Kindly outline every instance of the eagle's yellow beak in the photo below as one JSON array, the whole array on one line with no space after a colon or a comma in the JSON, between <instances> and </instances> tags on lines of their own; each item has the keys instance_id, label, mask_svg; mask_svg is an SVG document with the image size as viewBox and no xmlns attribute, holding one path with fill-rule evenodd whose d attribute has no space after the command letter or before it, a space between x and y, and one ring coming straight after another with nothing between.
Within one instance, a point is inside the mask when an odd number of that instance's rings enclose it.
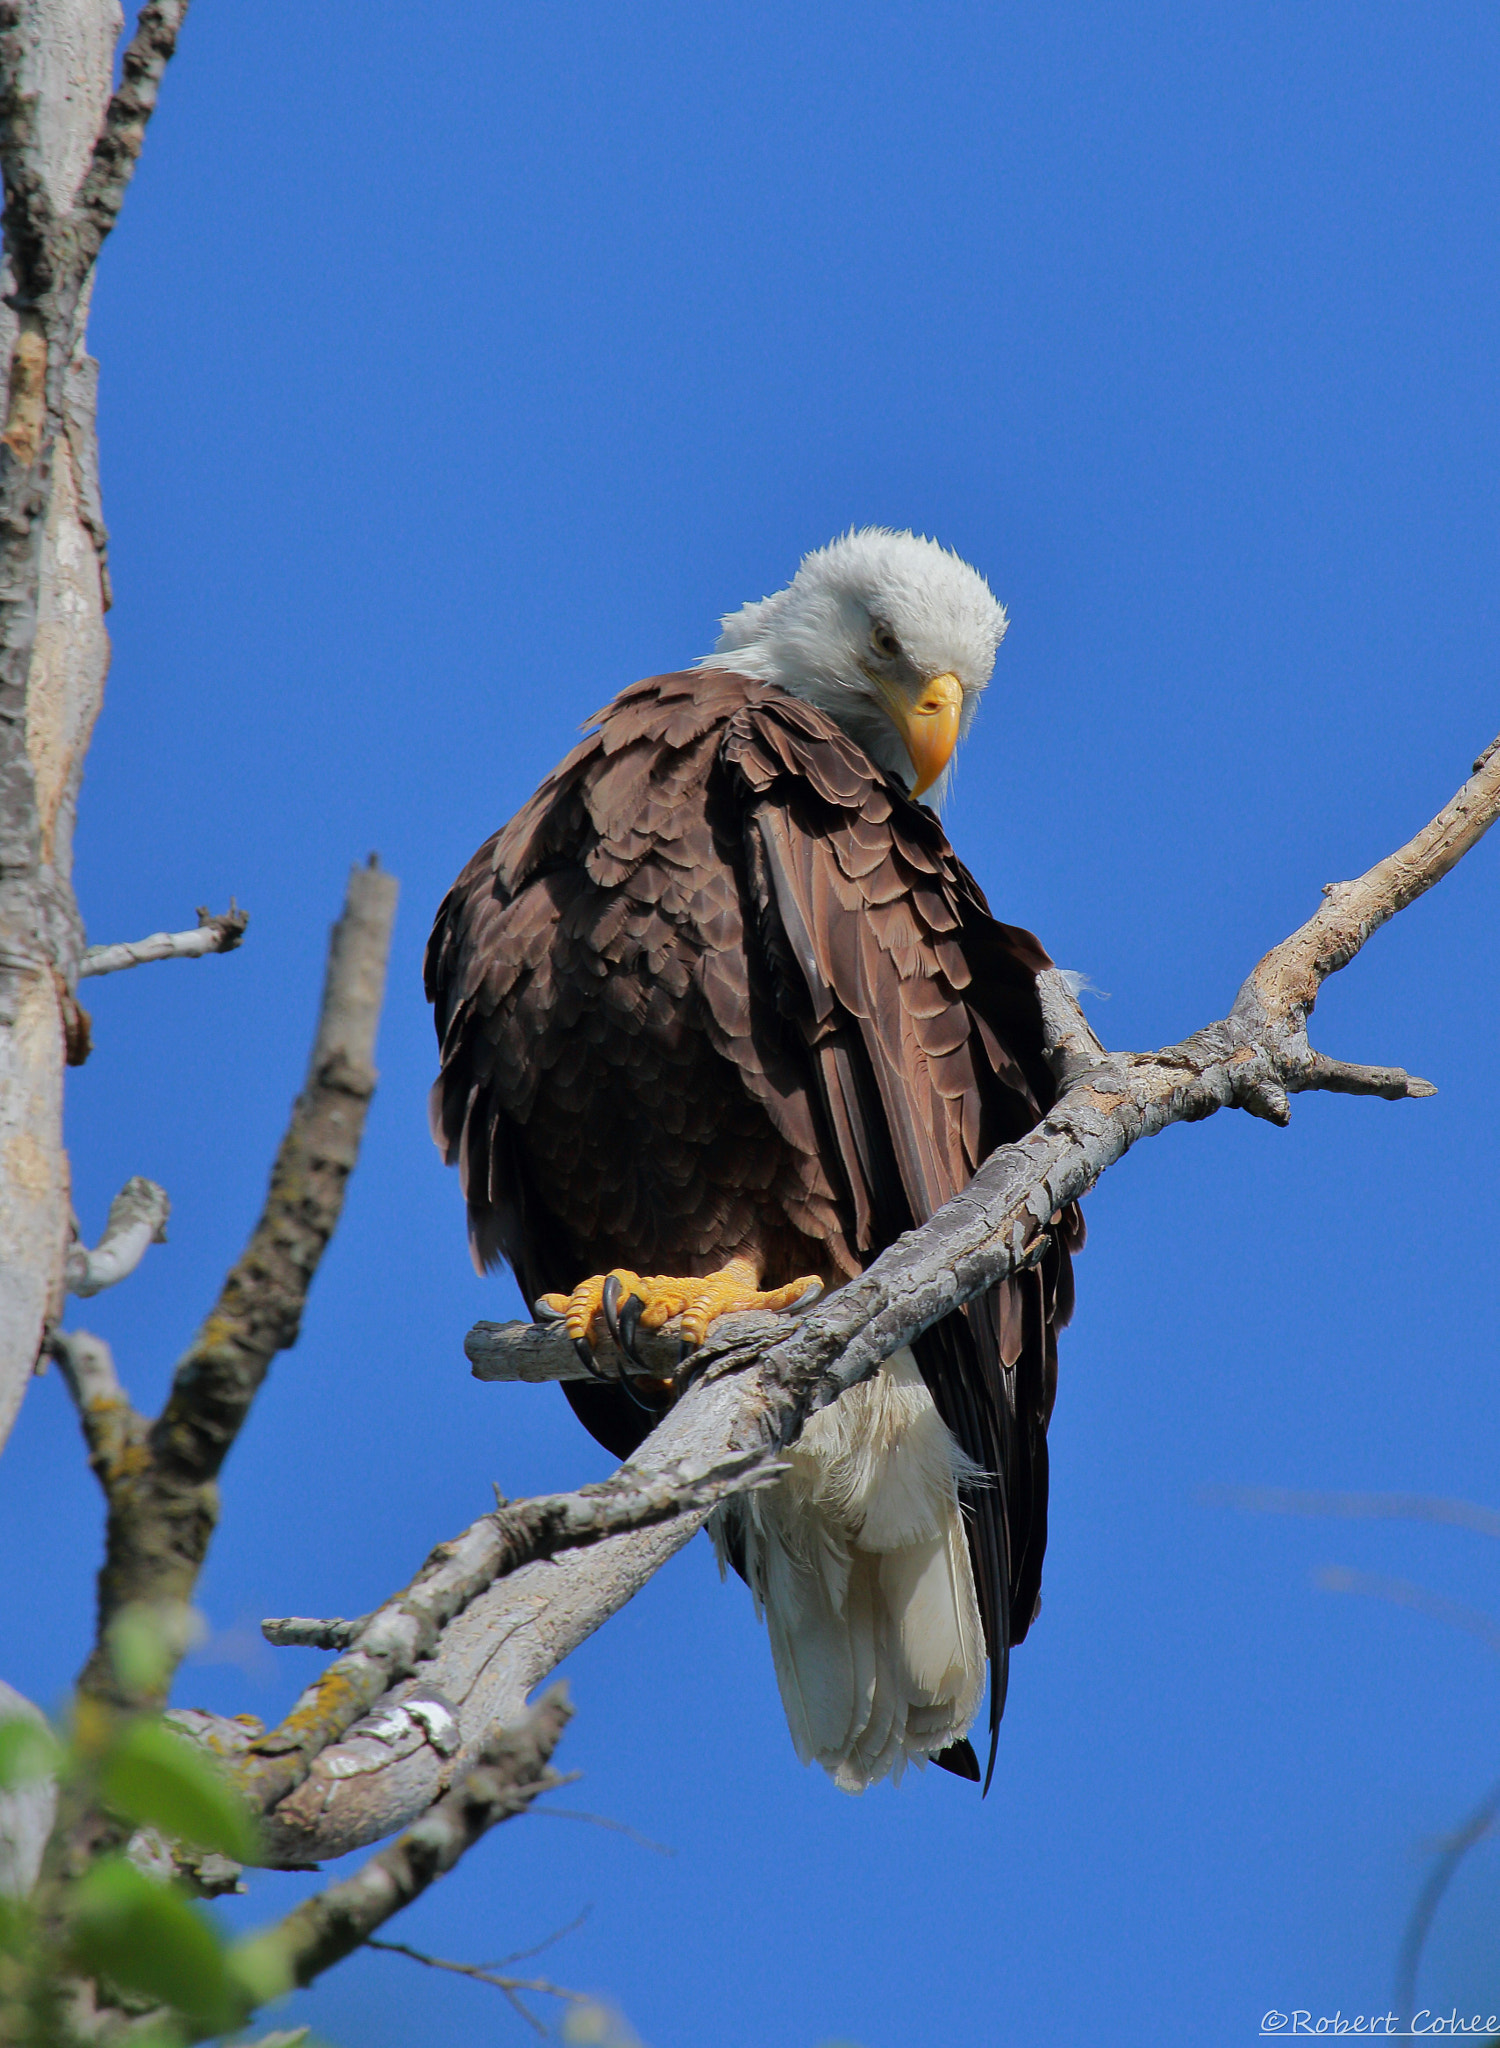
<instances>
[{"instance_id":1,"label":"eagle's yellow beak","mask_svg":"<svg viewBox=\"0 0 1500 2048\"><path fill-rule=\"evenodd\" d=\"M946 672L933 677L913 706L900 708L895 716L915 772L913 795L922 796L941 776L955 749L959 735L963 698L962 686L954 673Z\"/></svg>"}]
</instances>

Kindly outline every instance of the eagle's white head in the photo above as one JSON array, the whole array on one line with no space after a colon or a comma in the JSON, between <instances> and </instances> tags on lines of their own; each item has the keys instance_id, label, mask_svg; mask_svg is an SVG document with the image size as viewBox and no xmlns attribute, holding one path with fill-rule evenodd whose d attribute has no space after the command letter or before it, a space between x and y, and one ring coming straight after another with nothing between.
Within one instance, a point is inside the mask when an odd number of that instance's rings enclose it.
<instances>
[{"instance_id":1,"label":"eagle's white head","mask_svg":"<svg viewBox=\"0 0 1500 2048\"><path fill-rule=\"evenodd\" d=\"M718 645L703 662L768 680L828 713L885 770L917 793L940 797L952 752L969 727L1007 625L1006 613L978 572L935 541L883 528L863 528L807 555L787 588L724 617Z\"/></svg>"}]
</instances>

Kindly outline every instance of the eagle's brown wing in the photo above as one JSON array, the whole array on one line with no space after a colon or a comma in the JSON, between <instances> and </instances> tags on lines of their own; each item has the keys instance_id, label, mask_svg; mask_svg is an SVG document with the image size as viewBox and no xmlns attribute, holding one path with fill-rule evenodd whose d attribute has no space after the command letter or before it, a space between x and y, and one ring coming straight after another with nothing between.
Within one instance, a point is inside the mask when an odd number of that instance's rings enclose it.
<instances>
[{"instance_id":1,"label":"eagle's brown wing","mask_svg":"<svg viewBox=\"0 0 1500 2048\"><path fill-rule=\"evenodd\" d=\"M994 921L930 811L909 801L828 718L781 691L734 674L708 670L651 679L624 692L510 825L478 851L439 910L425 965L443 1056L432 1100L434 1136L462 1174L476 1262L510 1261L528 1300L618 1264L643 1272L706 1272L743 1247L758 1253L769 1286L808 1270L845 1278L965 1185L986 1153L1029 1128L1052 1100L1033 978L1047 957L1029 935ZM1035 1608L1046 1522L1046 1425L1055 1378L1055 1332L1071 1301L1066 1249L1072 1217L1042 1265L929 1332L915 1348L940 1412L967 1455L995 1478L968 1501L977 1587L992 1667L992 1731L1003 1706L1008 1646L1022 1638ZM568 1398L598 1438L623 1456L641 1439L641 1418L616 1391L569 1382Z\"/></svg>"},{"instance_id":2,"label":"eagle's brown wing","mask_svg":"<svg viewBox=\"0 0 1500 2048\"><path fill-rule=\"evenodd\" d=\"M427 951L426 978L441 1047L441 1070L430 1099L435 1140L462 1175L476 1265L508 1260L528 1301L620 1264L643 1273L708 1273L741 1249L758 1255L769 1287L811 1271L834 1283L860 1270L844 1232L842 1178L797 1026L780 1018L763 947L745 929L744 841L737 808L713 797L718 751L730 719L766 687L732 674L693 672L651 679L624 691L512 822L477 851L440 908ZM640 1411L618 1390L568 1382L567 1397L591 1431L617 1455L627 1455L645 1434Z\"/></svg>"},{"instance_id":3,"label":"eagle's brown wing","mask_svg":"<svg viewBox=\"0 0 1500 2048\"><path fill-rule=\"evenodd\" d=\"M955 858L934 815L884 778L858 747L804 703L782 696L748 706L731 721L720 759L744 791L746 871L783 1009L799 1017L850 1200L849 1233L863 1262L959 1191L991 1150L1030 1129L1054 1098L1034 980L1050 959L1030 934L992 919L979 888ZM1047 1425L1056 1384L1056 1331L1072 1309L1070 1254L1082 1241L1082 1218L1071 1209L1041 1263L928 1332L913 1348L940 1412L966 1454L995 1479L967 1502L977 1591L992 1666L991 1761L1005 1694L1009 1647L1023 1639L1038 1601L1047 1512Z\"/></svg>"}]
</instances>

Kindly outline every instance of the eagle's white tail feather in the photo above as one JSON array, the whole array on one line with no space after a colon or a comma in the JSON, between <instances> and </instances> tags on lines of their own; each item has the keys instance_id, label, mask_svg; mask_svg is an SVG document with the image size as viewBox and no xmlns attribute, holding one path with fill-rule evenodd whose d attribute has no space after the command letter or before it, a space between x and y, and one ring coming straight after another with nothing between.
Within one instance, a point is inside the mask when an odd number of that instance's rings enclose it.
<instances>
[{"instance_id":1,"label":"eagle's white tail feather","mask_svg":"<svg viewBox=\"0 0 1500 2048\"><path fill-rule=\"evenodd\" d=\"M986 1654L956 1487L979 1476L959 1451L938 1415L910 1351L902 1349L876 1375L812 1418L791 1455L791 1471L775 1485L730 1503L711 1524L722 1557L731 1545L723 1521L739 1539L753 1592L768 1625L777 1674L795 1746L804 1763L817 1759L844 1789L858 1791L938 1752L965 1734L979 1707Z\"/></svg>"}]
</instances>

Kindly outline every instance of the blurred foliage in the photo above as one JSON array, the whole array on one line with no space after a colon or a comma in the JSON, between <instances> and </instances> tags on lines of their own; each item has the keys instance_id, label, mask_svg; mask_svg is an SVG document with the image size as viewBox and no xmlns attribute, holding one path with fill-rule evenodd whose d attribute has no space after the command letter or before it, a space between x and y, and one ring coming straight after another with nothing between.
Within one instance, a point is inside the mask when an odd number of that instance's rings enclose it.
<instances>
[{"instance_id":1,"label":"blurred foliage","mask_svg":"<svg viewBox=\"0 0 1500 2048\"><path fill-rule=\"evenodd\" d=\"M639 2038L621 2015L604 2004L590 2001L572 2006L564 2017L561 2038L573 2048L643 2048Z\"/></svg>"},{"instance_id":2,"label":"blurred foliage","mask_svg":"<svg viewBox=\"0 0 1500 2048\"><path fill-rule=\"evenodd\" d=\"M230 1942L172 1872L171 1848L228 1858L237 1866L257 1859L256 1821L208 1755L156 1714L119 1715L80 1700L67 1728L53 1731L26 1717L0 1723L0 1793L16 1792L50 1777L57 1782L65 1812L99 1814L109 1824L102 1850L69 1877L47 1868L29 1898L0 1897L0 2043L5 2048L69 2048L84 2037L78 2013L87 2010L85 1983L92 1982L98 2004L137 2018L131 2048L174 2048L240 2027L256 2008L289 1988L273 1952ZM138 1628L113 1643L118 1661L138 1677L159 1662L159 1653Z\"/></svg>"}]
</instances>

